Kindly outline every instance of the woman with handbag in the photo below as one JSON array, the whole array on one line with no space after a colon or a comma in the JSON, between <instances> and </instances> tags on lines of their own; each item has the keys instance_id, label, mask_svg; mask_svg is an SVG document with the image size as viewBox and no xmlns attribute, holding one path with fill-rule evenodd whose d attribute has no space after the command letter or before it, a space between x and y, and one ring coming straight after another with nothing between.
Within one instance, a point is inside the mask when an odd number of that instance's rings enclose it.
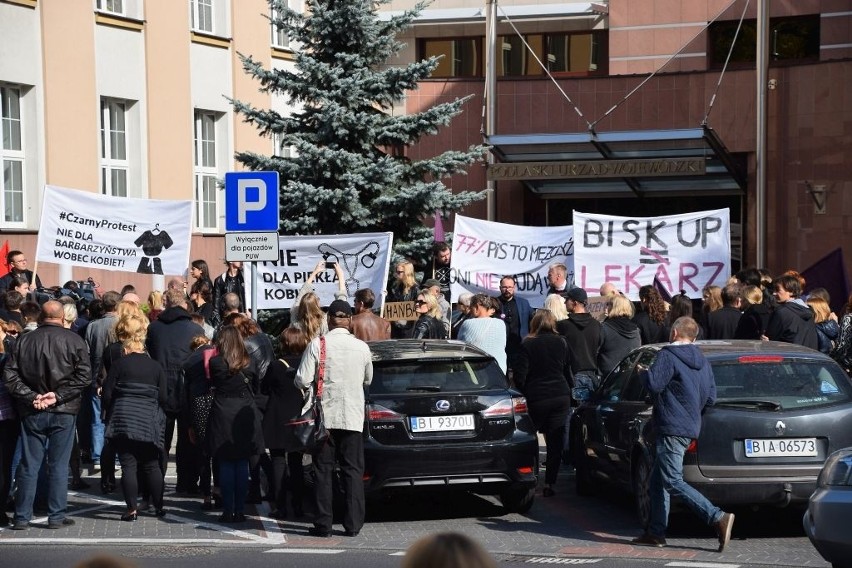
<instances>
[{"instance_id":1,"label":"woman with handbag","mask_svg":"<svg viewBox=\"0 0 852 568\"><path fill-rule=\"evenodd\" d=\"M251 388L256 372L239 331L235 326L227 325L220 329L214 342L219 354L210 359L209 365L213 386L215 390L207 432L207 444L210 455L219 460L219 479L224 509L219 522L242 522L246 520L244 512L248 489L249 459L264 450L260 412L257 408Z\"/></svg>"},{"instance_id":2,"label":"woman with handbag","mask_svg":"<svg viewBox=\"0 0 852 568\"><path fill-rule=\"evenodd\" d=\"M295 374L303 353L308 344L307 336L302 330L292 327L284 329L280 337L282 358L271 363L261 383L261 392L269 396L263 419L263 427L264 439L272 457L273 474L275 494L275 508L269 515L274 518L281 519L287 518L287 492L291 492L291 504L295 517L303 517L304 477L302 443L295 437L293 428L287 426L288 422L300 419L304 402L302 392L294 383Z\"/></svg>"},{"instance_id":3,"label":"woman with handbag","mask_svg":"<svg viewBox=\"0 0 852 568\"><path fill-rule=\"evenodd\" d=\"M163 406L167 403L166 375L161 365L148 356L144 348L149 319L142 313L122 316L116 324L116 334L125 338L123 342L124 356L113 361L103 387L103 404L108 416L105 437L111 441L118 455L122 468L121 482L127 509L121 520L131 522L137 520L137 502L138 490L137 467L142 471L148 494L153 501L156 516L161 517L165 515L162 499L163 474L160 465L161 456L165 449L165 437L166 417Z\"/></svg>"}]
</instances>

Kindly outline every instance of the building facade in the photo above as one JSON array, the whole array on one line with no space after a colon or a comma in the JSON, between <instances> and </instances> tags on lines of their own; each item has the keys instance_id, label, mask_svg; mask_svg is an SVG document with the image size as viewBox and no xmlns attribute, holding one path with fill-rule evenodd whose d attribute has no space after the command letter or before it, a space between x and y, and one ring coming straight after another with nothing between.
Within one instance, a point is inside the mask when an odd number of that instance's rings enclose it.
<instances>
[{"instance_id":1,"label":"building facade","mask_svg":"<svg viewBox=\"0 0 852 568\"><path fill-rule=\"evenodd\" d=\"M638 181L625 184L515 180L494 182L495 220L526 225L572 224L572 210L619 215L645 216L730 207L733 224L734 266L756 264L757 216L765 218L765 267L774 273L793 268L802 270L839 246L852 230L852 162L847 158L852 136L852 106L847 86L852 85L852 0L767 1L769 56L766 96L766 197L764 211L758 212L756 191L757 99L755 52L757 2L742 0L613 0L587 3L540 0L497 0L495 123L491 131L498 161L531 155L533 163L554 161L586 158L582 144L547 145L541 141L560 136L569 141L593 131L597 140L616 132L622 141L621 156L653 157L672 133L692 129L712 130L712 137L722 145L736 187L707 178L702 186L684 177L682 187ZM411 113L456 96L473 95L462 116L438 136L423 143L424 155L446 146L461 147L484 141L487 0L434 0L407 35L403 61L439 54L444 56L435 75L407 98L404 106ZM454 189L480 189L488 183L484 165L452 180ZM398 11L411 8L415 0L393 0L386 9ZM482 201L464 213L484 219L488 211ZM668 152L679 152L677 144L668 144ZM734 33L738 39L728 57ZM848 270L852 255L845 255Z\"/></svg>"},{"instance_id":2,"label":"building facade","mask_svg":"<svg viewBox=\"0 0 852 568\"><path fill-rule=\"evenodd\" d=\"M639 179L600 183L584 180L497 179L493 182L494 220L527 225L571 224L573 210L643 216L729 207L735 226L735 260L744 265L755 263L758 217L766 220L766 266L772 272L805 267L840 245L852 226L852 88L852 0L768 0L770 55L766 96L766 203L760 211L756 192L757 96L754 41L757 3L744 0L603 0L596 2L561 2L554 0L497 0L495 120L491 126L497 162L516 160L543 162L588 158L572 140L592 132L595 138L618 132L621 156L654 157L663 145L673 153L688 147L661 141L673 131L713 131L696 143L724 164L723 176L665 184ZM292 66L293 53L288 38L270 27L267 0L0 0L0 87L3 133L0 238L34 258L44 184L133 197L194 200L191 257L207 259L215 276L223 256L223 198L216 181L237 168L234 151L277 152L276 146L233 113L229 98L286 113L288 103L258 91L258 84L242 71L238 53L249 54L269 66ZM416 112L442 101L471 95L463 113L440 133L407 150L413 158L482 143L485 130L486 0L434 0L401 39L407 44L396 64L432 55L443 55L435 74L399 103L396 112ZM144 290L163 285L144 276L42 264L37 270L45 284L93 277L109 289L132 283ZM454 189L482 189L489 183L485 164L448 181ZM416 0L392 0L379 8L386 15L413 7ZM489 207L481 201L463 213L485 219ZM537 136L561 137L562 145L536 147ZM289 0L292 8L301 9L302 0Z\"/></svg>"},{"instance_id":3,"label":"building facade","mask_svg":"<svg viewBox=\"0 0 852 568\"><path fill-rule=\"evenodd\" d=\"M224 198L216 182L239 167L233 157L236 150L278 153L272 139L262 137L234 113L229 98L286 113L287 102L258 91L258 84L244 73L237 53L249 54L269 67L292 66L293 53L287 35L273 28L263 15L271 12L266 0L0 0L0 88L3 130L0 241L8 240L12 249L24 250L33 268L44 184L114 195L141 198L194 200L191 257L207 260L213 277L223 271ZM119 289L128 282L142 289L163 288L163 283L148 276L40 263L36 269L46 286L92 277L106 289ZM291 8L301 9L302 0L291 0Z\"/></svg>"}]
</instances>

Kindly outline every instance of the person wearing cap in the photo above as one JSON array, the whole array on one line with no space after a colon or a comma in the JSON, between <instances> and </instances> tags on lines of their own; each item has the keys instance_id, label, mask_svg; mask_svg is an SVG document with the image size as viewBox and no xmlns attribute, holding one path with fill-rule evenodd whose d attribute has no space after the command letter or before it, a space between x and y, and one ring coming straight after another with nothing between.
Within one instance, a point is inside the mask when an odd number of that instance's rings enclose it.
<instances>
[{"instance_id":1,"label":"person wearing cap","mask_svg":"<svg viewBox=\"0 0 852 568\"><path fill-rule=\"evenodd\" d=\"M321 362L323 341L325 354L322 400L325 425L331 435L313 457L316 476L314 526L309 529L310 536L331 537L332 521L332 478L335 462L339 462L345 509L343 520L344 534L349 537L358 535L364 523L365 501L363 482L364 464L363 433L365 397L363 388L371 383L373 374L371 354L366 343L358 339L349 331L353 310L345 300L334 300L327 312L328 333L312 340L301 359L295 378L296 387L307 389L317 378Z\"/></svg>"},{"instance_id":2,"label":"person wearing cap","mask_svg":"<svg viewBox=\"0 0 852 568\"><path fill-rule=\"evenodd\" d=\"M598 371L596 361L596 356L601 334L601 325L586 309L588 297L584 289L576 287L567 290L566 307L569 313L568 318L557 323L557 331L564 336L572 352L572 370L574 375L575 387L586 389L592 389L598 385Z\"/></svg>"}]
</instances>

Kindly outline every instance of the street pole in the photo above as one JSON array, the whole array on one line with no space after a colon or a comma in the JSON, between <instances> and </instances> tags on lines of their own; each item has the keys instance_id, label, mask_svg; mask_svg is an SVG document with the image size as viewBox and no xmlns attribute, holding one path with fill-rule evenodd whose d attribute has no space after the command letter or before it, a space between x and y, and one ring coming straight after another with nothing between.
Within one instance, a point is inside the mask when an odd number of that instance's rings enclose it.
<instances>
[{"instance_id":1,"label":"street pole","mask_svg":"<svg viewBox=\"0 0 852 568\"><path fill-rule=\"evenodd\" d=\"M758 268L766 268L766 144L767 140L766 127L766 100L768 53L768 0L757 0L757 29L756 42L757 46L756 77L756 113L757 117L756 148L756 198L755 205L756 219L755 226L756 264Z\"/></svg>"},{"instance_id":2,"label":"street pole","mask_svg":"<svg viewBox=\"0 0 852 568\"><path fill-rule=\"evenodd\" d=\"M496 113L496 49L496 12L497 0L486 0L485 22L486 26L486 64L485 87L486 119L485 130L486 142L490 144L490 137L495 133ZM496 181L488 179L486 187L487 220L496 221ZM489 151L487 160L489 168L495 161L493 151Z\"/></svg>"}]
</instances>

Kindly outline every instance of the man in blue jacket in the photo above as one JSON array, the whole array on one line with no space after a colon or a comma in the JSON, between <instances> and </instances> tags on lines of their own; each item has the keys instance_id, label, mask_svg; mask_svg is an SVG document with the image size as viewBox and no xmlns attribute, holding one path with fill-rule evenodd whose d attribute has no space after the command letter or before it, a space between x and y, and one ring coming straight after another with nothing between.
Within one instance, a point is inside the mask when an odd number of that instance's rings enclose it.
<instances>
[{"instance_id":1,"label":"man in blue jacket","mask_svg":"<svg viewBox=\"0 0 852 568\"><path fill-rule=\"evenodd\" d=\"M507 339L506 343L507 367L513 371L518 357L521 351L521 342L529 333L529 325L534 311L527 300L516 295L517 282L514 276L506 275L500 279L500 295L497 299L501 302L502 318L506 325Z\"/></svg>"},{"instance_id":2,"label":"man in blue jacket","mask_svg":"<svg viewBox=\"0 0 852 568\"><path fill-rule=\"evenodd\" d=\"M730 538L735 515L723 511L683 480L683 459L687 448L693 439L698 438L701 428L701 416L705 408L714 404L716 396L716 388L711 366L702 353L693 343L698 333L698 324L691 317L680 317L673 323L671 331L671 344L661 349L650 369L643 370L640 377L653 398L653 417L657 432L656 453L650 480L650 523L643 535L634 539L633 544L661 547L666 546L665 533L668 521L670 495L678 497L683 503L717 531L719 542L718 552L722 552Z\"/></svg>"}]
</instances>

